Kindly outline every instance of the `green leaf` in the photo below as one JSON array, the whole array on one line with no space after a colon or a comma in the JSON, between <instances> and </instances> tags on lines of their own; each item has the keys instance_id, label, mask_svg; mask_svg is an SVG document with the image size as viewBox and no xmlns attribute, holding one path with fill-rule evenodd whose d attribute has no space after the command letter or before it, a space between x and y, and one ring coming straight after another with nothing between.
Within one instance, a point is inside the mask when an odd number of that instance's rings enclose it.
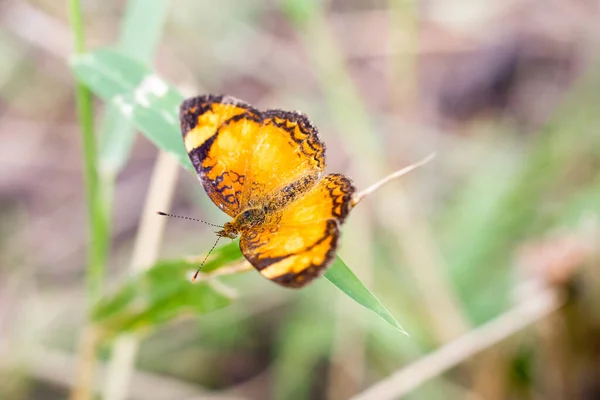
<instances>
[{"instance_id":1,"label":"green leaf","mask_svg":"<svg viewBox=\"0 0 600 400\"><path fill-rule=\"evenodd\" d=\"M96 305L93 311L93 320L108 337L125 332L139 332L179 317L191 314L203 314L226 306L231 303L231 298L213 287L207 280L195 283L190 282L190 275L195 271L199 264L201 258L190 258L159 262L147 271L132 278L111 296L106 297ZM234 242L215 249L203 268L203 272L209 272L229 264L242 258L238 245Z\"/></svg>"},{"instance_id":2,"label":"green leaf","mask_svg":"<svg viewBox=\"0 0 600 400\"><path fill-rule=\"evenodd\" d=\"M115 50L102 49L72 59L72 66L76 74L96 95L113 104L159 148L172 154L186 167L191 168L189 159L185 151L179 130L178 115L178 108L183 99L180 93L161 79L147 66ZM362 283L338 257L325 276L337 287L360 304L373 311L394 327L404 333L405 331L382 304ZM121 303L130 304L140 290L146 295L150 284L138 282L139 289L133 293L120 293L113 298L114 302L102 306L96 315L104 315L106 309L111 307L123 308ZM157 296L172 286L178 290L183 290L190 285L187 279L182 275L173 282L167 273L162 284L155 287L158 292ZM153 308L149 315L136 311L145 322L155 317L153 313L164 314L167 310L161 310L155 301L148 306ZM119 329L136 329L140 324L131 322L132 317L128 316L127 323L119 322ZM230 246L222 246L219 254L224 255L225 249L240 259L239 249L231 250ZM144 276L150 276L165 268L165 263L160 263ZM189 269L185 262L179 260L172 268ZM224 265L207 263L203 269L209 271L217 265ZM171 296L174 292L169 292L166 297ZM181 297L185 300L183 293Z\"/></svg>"},{"instance_id":3,"label":"green leaf","mask_svg":"<svg viewBox=\"0 0 600 400\"><path fill-rule=\"evenodd\" d=\"M115 50L107 49L103 49L73 57L71 63L73 69L79 80L83 82L99 97L108 102L119 110L121 114L159 148L175 156L180 163L188 169L192 168L181 138L178 116L179 106L183 100L183 96L174 88L169 85L160 78L146 65Z\"/></svg>"},{"instance_id":4,"label":"green leaf","mask_svg":"<svg viewBox=\"0 0 600 400\"><path fill-rule=\"evenodd\" d=\"M326 271L325 276L331 283L337 287L362 306L374 312L395 328L407 335L408 334L392 315L389 311L379 300L356 276L348 267L340 257L337 255L335 260L331 267Z\"/></svg>"}]
</instances>

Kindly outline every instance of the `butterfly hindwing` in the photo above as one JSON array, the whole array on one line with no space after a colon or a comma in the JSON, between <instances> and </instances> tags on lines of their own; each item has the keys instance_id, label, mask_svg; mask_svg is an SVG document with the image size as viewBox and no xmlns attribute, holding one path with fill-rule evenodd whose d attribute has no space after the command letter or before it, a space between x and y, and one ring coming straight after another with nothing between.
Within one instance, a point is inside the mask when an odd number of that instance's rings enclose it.
<instances>
[{"instance_id":1,"label":"butterfly hindwing","mask_svg":"<svg viewBox=\"0 0 600 400\"><path fill-rule=\"evenodd\" d=\"M330 174L325 177L306 193L279 212L274 214L263 224L243 233L240 240L240 247L245 257L267 278L287 287L301 287L322 274L334 257L340 232L339 227L350 210L352 196L355 190L348 178L339 174Z\"/></svg>"}]
</instances>

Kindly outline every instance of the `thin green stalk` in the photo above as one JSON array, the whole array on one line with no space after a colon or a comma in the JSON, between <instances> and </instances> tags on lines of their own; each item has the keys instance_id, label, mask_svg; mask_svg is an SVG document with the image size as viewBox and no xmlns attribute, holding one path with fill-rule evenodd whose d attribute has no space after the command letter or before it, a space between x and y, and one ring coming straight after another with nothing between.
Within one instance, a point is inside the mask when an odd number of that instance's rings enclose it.
<instances>
[{"instance_id":1,"label":"thin green stalk","mask_svg":"<svg viewBox=\"0 0 600 400\"><path fill-rule=\"evenodd\" d=\"M97 154L94 127L92 93L81 83L76 83L76 102L79 122L81 129L84 163L84 179L88 218L88 246L86 280L86 291L88 299L88 306L90 307L100 298L106 260L107 235L107 225L99 183L99 177L97 169ZM84 31L80 0L69 0L69 12L74 38L74 47L76 54L85 52Z\"/></svg>"},{"instance_id":2,"label":"thin green stalk","mask_svg":"<svg viewBox=\"0 0 600 400\"><path fill-rule=\"evenodd\" d=\"M94 126L92 94L83 84L76 82L76 102L79 122L81 129L84 164L84 179L88 218L88 240L86 282L86 289L88 312L101 296L107 255L108 233L106 210L103 206L103 202L97 166L97 158L96 139L94 133ZM92 326L86 326L82 332L80 342L78 376L71 395L71 399L86 400L91 397L97 350L97 340ZM84 31L80 0L69 0L69 13L74 39L74 49L77 54L85 51Z\"/></svg>"}]
</instances>

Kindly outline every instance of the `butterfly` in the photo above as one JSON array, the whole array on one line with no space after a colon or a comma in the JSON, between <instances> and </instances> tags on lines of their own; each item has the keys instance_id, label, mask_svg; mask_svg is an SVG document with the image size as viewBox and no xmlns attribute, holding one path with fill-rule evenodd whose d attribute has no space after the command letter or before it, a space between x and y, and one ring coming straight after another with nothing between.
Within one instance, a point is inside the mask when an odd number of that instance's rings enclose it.
<instances>
[{"instance_id":1,"label":"butterfly","mask_svg":"<svg viewBox=\"0 0 600 400\"><path fill-rule=\"evenodd\" d=\"M216 234L220 237L240 238L239 244L242 254L263 276L285 287L301 288L322 274L334 258L340 235L340 228L353 205L355 190L350 179L341 174L323 174L325 167L325 144L319 139L317 129L304 114L294 111L272 110L260 111L244 102L229 96L209 94L184 100L180 108L180 122L185 148L204 188L213 203L233 219Z\"/></svg>"}]
</instances>

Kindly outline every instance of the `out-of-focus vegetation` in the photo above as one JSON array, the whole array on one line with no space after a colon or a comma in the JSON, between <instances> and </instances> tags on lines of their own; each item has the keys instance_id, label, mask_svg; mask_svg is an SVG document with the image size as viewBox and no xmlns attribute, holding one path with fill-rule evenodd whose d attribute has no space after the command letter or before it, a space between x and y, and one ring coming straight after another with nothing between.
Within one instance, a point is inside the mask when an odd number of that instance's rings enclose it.
<instances>
[{"instance_id":1,"label":"out-of-focus vegetation","mask_svg":"<svg viewBox=\"0 0 600 400\"><path fill-rule=\"evenodd\" d=\"M143 116L148 126L131 124L122 111L130 99L94 102L94 125L97 138L97 224L90 237L83 166L90 154L83 151L75 99L76 77L69 63L74 39L67 4L38 0L0 0L0 329L0 399L44 399L82 398L94 392L108 400L213 398L346 399L410 366L469 332L476 335L491 321L510 324L511 311L549 291L556 295L558 311L531 317L537 322L485 347L482 351L429 376L423 367L413 381L425 382L407 391L393 383L387 396L419 399L592 398L600 397L600 271L598 267L600 198L600 34L599 1L505 2L441 2L280 0L276 1L81 1L86 50L109 46L141 62L186 96L208 92L230 94L262 108L299 109L311 116L328 148L328 171L348 173L360 189L435 150L436 161L368 197L349 215L338 254L411 334L407 337L333 288L324 278L300 291L285 290L240 266L235 243L219 248L207 264L200 284L180 286L215 241L212 227L153 215L157 207L220 224L227 220L208 199L193 174L156 149L178 151L180 137L155 136L152 143L133 128L167 133L171 110L155 113L179 101L179 94L171 91ZM89 247L99 251L97 274L87 272ZM113 89L105 84L95 87L79 72L77 76L100 97ZM101 291L102 299L89 308L90 288ZM103 239L110 243L104 263Z\"/></svg>"}]
</instances>

